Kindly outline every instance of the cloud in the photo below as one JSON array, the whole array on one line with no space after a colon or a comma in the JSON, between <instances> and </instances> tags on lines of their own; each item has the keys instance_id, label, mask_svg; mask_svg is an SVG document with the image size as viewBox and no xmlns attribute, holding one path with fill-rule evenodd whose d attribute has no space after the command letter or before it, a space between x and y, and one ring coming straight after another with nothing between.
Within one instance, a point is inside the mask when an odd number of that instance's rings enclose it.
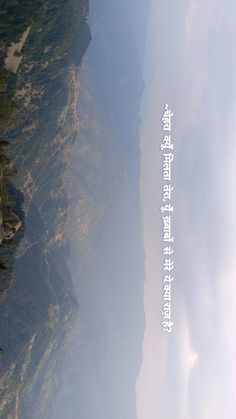
<instances>
[{"instance_id":1,"label":"cloud","mask_svg":"<svg viewBox=\"0 0 236 419\"><path fill-rule=\"evenodd\" d=\"M158 98L162 107L167 99L175 112L173 137L175 142L175 196L176 200L175 213L177 227L176 242L175 287L173 295L173 305L181 306L175 318L175 330L168 342L167 376L166 397L166 404L172 404L159 416L165 419L198 419L221 418L234 419L236 415L236 369L235 358L236 336L235 326L236 310L236 264L235 260L236 244L236 207L235 168L236 159L235 132L236 87L235 78L236 61L232 51L231 42L235 34L235 25L236 5L231 1L229 5L230 13L219 0L191 0L181 15L176 12L176 27L181 28L181 32L175 40L175 31L171 31L173 46L170 42L158 60L166 72L158 85L160 92ZM186 39L190 48L182 48ZM158 106L153 106L155 114L159 114ZM175 57L175 64L170 60ZM166 50L171 58L168 60Z\"/></svg>"},{"instance_id":2,"label":"cloud","mask_svg":"<svg viewBox=\"0 0 236 419\"><path fill-rule=\"evenodd\" d=\"M184 23L185 45L185 49L189 52L196 53L199 47L204 50L206 44L207 44L209 32L214 28L216 23L215 16L217 12L218 0L208 0L207 2L204 0L190 0L186 15L185 16Z\"/></svg>"},{"instance_id":3,"label":"cloud","mask_svg":"<svg viewBox=\"0 0 236 419\"><path fill-rule=\"evenodd\" d=\"M188 34L192 31L193 20L197 9L197 4L195 0L191 0L188 12L185 18L185 33Z\"/></svg>"},{"instance_id":4,"label":"cloud","mask_svg":"<svg viewBox=\"0 0 236 419\"><path fill-rule=\"evenodd\" d=\"M182 322L180 337L179 335L181 350L181 358L180 363L181 367L182 383L183 388L182 395L182 399L180 405L180 412L179 417L184 419L188 417L188 403L189 385L189 381L191 372L197 364L199 359L199 356L193 349L190 337L190 331L189 324L187 318L186 312L184 310L183 312L181 321L180 319L178 320Z\"/></svg>"},{"instance_id":5,"label":"cloud","mask_svg":"<svg viewBox=\"0 0 236 419\"><path fill-rule=\"evenodd\" d=\"M189 354L188 363L188 367L189 371L194 368L194 367L197 363L199 359L199 355L195 352L193 352Z\"/></svg>"}]
</instances>

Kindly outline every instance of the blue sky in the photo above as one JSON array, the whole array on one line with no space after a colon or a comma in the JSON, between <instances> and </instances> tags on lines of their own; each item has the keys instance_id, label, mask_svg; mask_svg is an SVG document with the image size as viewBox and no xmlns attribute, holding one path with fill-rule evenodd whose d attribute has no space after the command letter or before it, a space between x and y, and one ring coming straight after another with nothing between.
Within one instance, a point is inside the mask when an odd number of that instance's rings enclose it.
<instances>
[{"instance_id":1,"label":"blue sky","mask_svg":"<svg viewBox=\"0 0 236 419\"><path fill-rule=\"evenodd\" d=\"M142 169L140 185L146 258L145 305L146 315L146 330L143 349L143 364L137 383L137 403L138 419L218 419L225 417L232 419L236 417L236 369L234 349L236 345L235 317L236 289L235 237L236 227L235 149L236 107L235 85L236 63L233 47L235 32L236 4L232 1L227 2L227 6L218 0L153 1L151 7L145 71L146 88L141 111L142 121ZM161 158L159 146L162 139L161 118L165 103L169 103L174 112L173 137L175 144L174 178L175 194L175 249L176 259L173 301L175 320L175 327L171 336L166 336L161 330L161 247L161 222L159 213L161 189Z\"/></svg>"}]
</instances>

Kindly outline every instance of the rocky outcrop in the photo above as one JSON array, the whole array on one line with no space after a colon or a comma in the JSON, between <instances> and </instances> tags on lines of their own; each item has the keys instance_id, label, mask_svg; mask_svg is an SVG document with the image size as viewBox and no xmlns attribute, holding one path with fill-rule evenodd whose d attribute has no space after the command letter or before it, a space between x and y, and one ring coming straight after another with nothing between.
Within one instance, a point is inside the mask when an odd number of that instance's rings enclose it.
<instances>
[{"instance_id":1,"label":"rocky outcrop","mask_svg":"<svg viewBox=\"0 0 236 419\"><path fill-rule=\"evenodd\" d=\"M22 226L22 222L16 214L11 210L10 213L11 217L6 221L4 220L3 215L1 209L0 211L0 244L5 240L9 240L13 239L15 235Z\"/></svg>"}]
</instances>

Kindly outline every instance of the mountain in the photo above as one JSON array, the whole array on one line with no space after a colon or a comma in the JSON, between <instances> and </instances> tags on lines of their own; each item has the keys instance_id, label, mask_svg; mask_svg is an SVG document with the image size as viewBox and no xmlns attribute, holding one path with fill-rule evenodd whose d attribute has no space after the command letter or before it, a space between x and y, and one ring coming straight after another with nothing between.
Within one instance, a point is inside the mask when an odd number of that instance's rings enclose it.
<instances>
[{"instance_id":1,"label":"mountain","mask_svg":"<svg viewBox=\"0 0 236 419\"><path fill-rule=\"evenodd\" d=\"M8 185L9 193L15 197L14 211L22 222L22 227L10 241L4 241L0 249L0 256L8 267L7 272L0 271L0 290L2 294L0 309L0 333L3 352L0 356L0 414L3 419L19 417L36 419L59 418L134 419L136 415L135 383L141 363L144 326L143 294L144 278L144 258L139 200L139 177L140 165L139 132L140 123L139 110L143 90L142 67L145 51L145 33L148 8L140 1L135 3L115 0L90 3L90 9L86 0L70 0L65 8L64 0L38 1L36 5L29 0L12 1L1 7L6 20L0 24L1 43L0 48L0 109L8 109L7 113L0 112L0 136L9 143L7 152L16 170ZM137 19L131 18L134 11ZM92 40L89 25L93 34Z\"/></svg>"},{"instance_id":2,"label":"mountain","mask_svg":"<svg viewBox=\"0 0 236 419\"><path fill-rule=\"evenodd\" d=\"M41 1L37 3L27 0L3 3L0 14L5 16L0 22L1 44L0 72L1 76L0 117L1 144L7 144L7 156L2 154L1 158L8 163L9 168L15 168L14 175L9 178L9 169L3 169L1 197L2 226L6 221L7 213L4 208L15 212L23 225L9 241L5 236L0 249L1 264L0 281L1 300L0 309L1 314L0 327L2 353L0 360L1 377L0 382L0 417L9 419L17 416L26 418L52 418L52 401L60 384L60 370L72 326L78 314L78 304L68 266L70 246L61 236L62 225L66 224L68 202L64 184L68 156L78 131L78 122L76 110L79 82L79 71L83 57L91 38L90 31L87 23L88 3L82 0L71 0L65 9L63 1Z\"/></svg>"},{"instance_id":3,"label":"mountain","mask_svg":"<svg viewBox=\"0 0 236 419\"><path fill-rule=\"evenodd\" d=\"M80 138L89 140L95 150L101 152L96 155L105 170L101 185L100 181L103 172L99 169L94 173L94 164L88 165L76 155L71 163L71 170L74 174L74 182L80 182L80 168L84 167L91 171L91 178L96 186L99 197L104 197L104 208L105 216L94 231L90 242L86 240L87 252L81 264L81 249L80 234L71 237L72 249L72 261L71 268L80 308L78 323L79 337L75 331L72 345L66 358L62 384L53 418L114 419L136 419L136 400L135 387L142 360L142 346L145 323L143 304L144 270L144 256L139 196L140 150L139 145L139 130L140 126L139 109L144 88L142 67L145 53L144 40L148 10L140 3L127 7L127 2L115 1L108 2L90 2L90 23L92 34L92 40L86 56L80 77L81 86L78 104L78 114L80 122ZM113 193L110 197L110 206L106 208L109 196L104 196L104 190L99 190L102 184L108 192L112 181ZM131 12L136 8L140 21L133 24ZM142 22L138 32L137 25Z\"/></svg>"},{"instance_id":4,"label":"mountain","mask_svg":"<svg viewBox=\"0 0 236 419\"><path fill-rule=\"evenodd\" d=\"M0 307L0 317L1 343L4 350L1 359L1 398L0 409L2 418L10 418L19 404L19 414L26 418L50 418L50 399L42 416L46 396L54 395L56 381L63 352L63 346L71 324L78 310L77 300L74 296L73 289L69 272L62 273L45 246L46 239L42 221L36 207L32 203L29 208L26 222L25 235L28 247L16 255L14 270L14 279L8 292ZM67 261L64 254L61 250L61 260L64 256L64 267Z\"/></svg>"}]
</instances>

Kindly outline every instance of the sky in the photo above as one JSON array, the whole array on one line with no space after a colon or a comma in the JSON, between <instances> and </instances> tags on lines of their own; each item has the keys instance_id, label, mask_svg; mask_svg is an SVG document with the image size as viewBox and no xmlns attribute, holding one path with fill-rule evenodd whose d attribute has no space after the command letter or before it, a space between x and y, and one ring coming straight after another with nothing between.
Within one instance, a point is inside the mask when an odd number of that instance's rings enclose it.
<instances>
[{"instance_id":1,"label":"sky","mask_svg":"<svg viewBox=\"0 0 236 419\"><path fill-rule=\"evenodd\" d=\"M235 89L236 59L232 49L235 34L236 3L230 0L226 6L219 0L199 0L173 1L151 0L145 71L144 75L146 87L143 99L141 114L142 122L141 135L142 167L140 185L144 239L146 257L145 268L145 304L146 326L143 348L143 363L136 385L138 419L216 419L236 417L236 365L235 361L236 333L235 323L236 308L236 224L235 219L236 207L235 168L236 100ZM172 138L175 146L173 172L174 194L175 267L172 303L175 323L171 334L167 335L161 330L162 284L162 252L160 203L162 185L160 144L163 137L161 119L165 103L169 104L174 113L173 120Z\"/></svg>"}]
</instances>

